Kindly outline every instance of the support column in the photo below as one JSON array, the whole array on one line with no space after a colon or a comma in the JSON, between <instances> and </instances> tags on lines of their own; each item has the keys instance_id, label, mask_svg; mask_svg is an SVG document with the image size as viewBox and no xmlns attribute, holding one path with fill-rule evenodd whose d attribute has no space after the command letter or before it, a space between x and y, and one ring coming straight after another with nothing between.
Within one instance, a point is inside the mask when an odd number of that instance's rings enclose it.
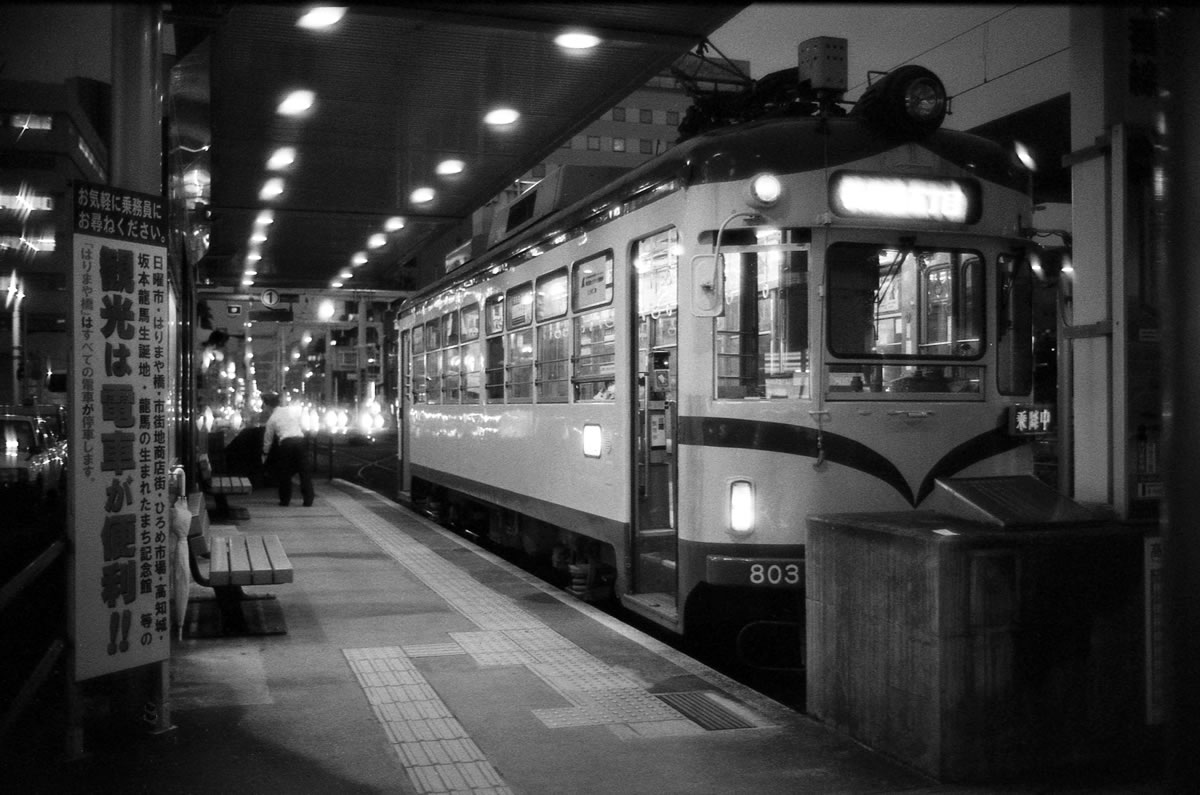
<instances>
[{"instance_id":1,"label":"support column","mask_svg":"<svg viewBox=\"0 0 1200 795\"><path fill-rule=\"evenodd\" d=\"M1200 489L1196 488L1195 461L1200 444L1200 360L1195 353L1200 334L1200 269L1195 264L1200 245L1200 226L1196 222L1196 208L1200 206L1200 49L1200 9L1172 7L1166 28L1165 63L1170 65L1164 76L1169 88L1166 119L1165 264L1161 290L1164 313L1163 351L1165 508L1163 525L1164 617L1166 625L1166 747L1167 789L1171 792L1191 791L1200 777L1200 677L1196 676L1200 666Z\"/></svg>"}]
</instances>

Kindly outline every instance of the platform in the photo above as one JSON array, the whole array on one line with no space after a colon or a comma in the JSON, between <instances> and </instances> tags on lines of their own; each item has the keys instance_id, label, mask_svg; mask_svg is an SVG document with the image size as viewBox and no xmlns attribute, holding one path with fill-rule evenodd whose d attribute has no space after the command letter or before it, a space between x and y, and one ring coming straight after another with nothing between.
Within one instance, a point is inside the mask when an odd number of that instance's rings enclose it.
<instances>
[{"instance_id":1,"label":"platform","mask_svg":"<svg viewBox=\"0 0 1200 795\"><path fill-rule=\"evenodd\" d=\"M286 620L287 634L251 637L184 637L172 649L171 732L89 731L86 759L63 762L13 792L532 793L881 793L1022 792L1021 788L965 788L938 784L702 665L376 494L341 481L319 482L314 506L279 507L274 489L260 489L241 498L253 517L245 529L278 534L295 568L294 583L269 588ZM1042 787L1040 792L1157 792L1156 788L1099 788L1094 785L1077 789Z\"/></svg>"}]
</instances>

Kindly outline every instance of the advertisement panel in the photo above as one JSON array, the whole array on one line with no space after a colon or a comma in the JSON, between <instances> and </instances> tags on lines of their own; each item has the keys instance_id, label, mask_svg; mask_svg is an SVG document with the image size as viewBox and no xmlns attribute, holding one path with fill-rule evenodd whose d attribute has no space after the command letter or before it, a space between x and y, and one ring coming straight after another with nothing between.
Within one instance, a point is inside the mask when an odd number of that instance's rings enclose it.
<instances>
[{"instance_id":1,"label":"advertisement panel","mask_svg":"<svg viewBox=\"0 0 1200 795\"><path fill-rule=\"evenodd\" d=\"M168 534L169 530L168 466L171 445L168 427L168 386L171 366L168 327L169 294L165 210L162 198L106 186L72 182L72 272L70 306L72 339L70 450L73 626L77 681L167 659L170 647Z\"/></svg>"}]
</instances>

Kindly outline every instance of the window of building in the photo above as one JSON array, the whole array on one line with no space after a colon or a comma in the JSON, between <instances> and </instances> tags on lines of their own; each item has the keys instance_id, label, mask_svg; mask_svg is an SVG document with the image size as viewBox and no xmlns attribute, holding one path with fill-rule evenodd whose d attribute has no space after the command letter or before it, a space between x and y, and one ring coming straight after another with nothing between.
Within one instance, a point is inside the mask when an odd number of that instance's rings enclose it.
<instances>
[{"instance_id":1,"label":"window of building","mask_svg":"<svg viewBox=\"0 0 1200 795\"><path fill-rule=\"evenodd\" d=\"M597 151L601 148L600 136L589 135L587 138L587 149Z\"/></svg>"},{"instance_id":2,"label":"window of building","mask_svg":"<svg viewBox=\"0 0 1200 795\"><path fill-rule=\"evenodd\" d=\"M615 121L622 122L626 121L626 109L623 107L614 107L612 110L612 120Z\"/></svg>"},{"instance_id":3,"label":"window of building","mask_svg":"<svg viewBox=\"0 0 1200 795\"><path fill-rule=\"evenodd\" d=\"M653 111L650 109L639 109L639 122L645 124L653 124Z\"/></svg>"},{"instance_id":4,"label":"window of building","mask_svg":"<svg viewBox=\"0 0 1200 795\"><path fill-rule=\"evenodd\" d=\"M622 137L614 137L612 140L612 150L616 152L626 152L626 140Z\"/></svg>"},{"instance_id":5,"label":"window of building","mask_svg":"<svg viewBox=\"0 0 1200 795\"><path fill-rule=\"evenodd\" d=\"M680 118L679 112L674 110L668 110L666 113L666 123L669 125L676 126L679 124Z\"/></svg>"},{"instance_id":6,"label":"window of building","mask_svg":"<svg viewBox=\"0 0 1200 795\"><path fill-rule=\"evenodd\" d=\"M642 154L654 154L654 143L652 140L644 139L639 139L639 152Z\"/></svg>"}]
</instances>

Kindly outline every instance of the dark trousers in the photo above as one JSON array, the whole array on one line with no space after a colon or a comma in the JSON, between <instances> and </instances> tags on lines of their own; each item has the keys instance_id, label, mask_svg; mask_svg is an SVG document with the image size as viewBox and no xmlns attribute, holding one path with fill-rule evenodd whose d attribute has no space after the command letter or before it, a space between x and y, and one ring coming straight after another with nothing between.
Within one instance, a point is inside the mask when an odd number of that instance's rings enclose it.
<instances>
[{"instance_id":1,"label":"dark trousers","mask_svg":"<svg viewBox=\"0 0 1200 795\"><path fill-rule=\"evenodd\" d=\"M278 482L279 502L284 505L289 504L292 493L292 475L299 474L301 492L305 506L311 505L314 499L314 495L308 446L304 437L289 437L279 441L277 453L276 475Z\"/></svg>"}]
</instances>

